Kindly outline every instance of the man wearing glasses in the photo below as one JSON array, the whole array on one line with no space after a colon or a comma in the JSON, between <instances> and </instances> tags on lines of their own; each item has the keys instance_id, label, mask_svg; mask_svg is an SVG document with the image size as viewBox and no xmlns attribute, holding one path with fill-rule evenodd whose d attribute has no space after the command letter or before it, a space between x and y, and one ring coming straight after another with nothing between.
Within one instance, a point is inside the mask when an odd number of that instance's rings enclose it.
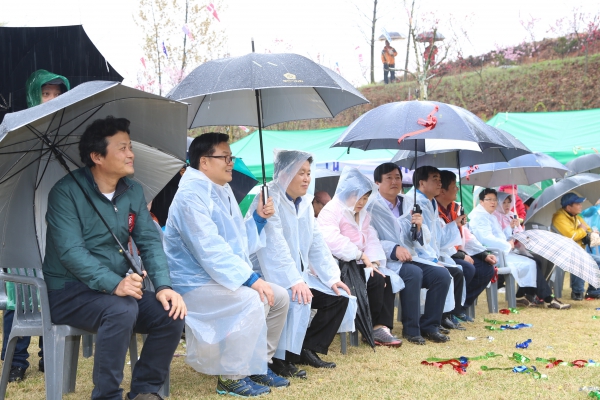
<instances>
[{"instance_id":1,"label":"man wearing glasses","mask_svg":"<svg viewBox=\"0 0 600 400\"><path fill-rule=\"evenodd\" d=\"M498 249L504 253L505 260L519 287L517 294L517 304L526 306L534 305L536 296L543 299L546 307L554 309L567 309L572 306L563 303L553 297L551 290L542 273L540 264L534 260L524 256L518 255L513 252L515 241L508 230L504 231L497 219L493 214L498 204L497 193L495 189L486 188L479 193L479 204L469 215L471 232L484 246Z\"/></svg>"},{"instance_id":2,"label":"man wearing glasses","mask_svg":"<svg viewBox=\"0 0 600 400\"><path fill-rule=\"evenodd\" d=\"M274 212L273 201L269 198L265 206L259 196L258 207L252 217L244 221L229 184L235 160L228 144L228 135L220 133L206 133L194 139L189 148L190 165L182 177L170 208L165 230L164 243L174 289L184 297L190 306L186 322L187 350L187 363L201 373L218 376L217 393L248 397L269 393L271 387L289 387L289 381L274 374L270 367L287 315L289 304L287 291L277 285L265 282L252 268L249 256L265 245L265 235L263 229Z\"/></svg>"}]
</instances>

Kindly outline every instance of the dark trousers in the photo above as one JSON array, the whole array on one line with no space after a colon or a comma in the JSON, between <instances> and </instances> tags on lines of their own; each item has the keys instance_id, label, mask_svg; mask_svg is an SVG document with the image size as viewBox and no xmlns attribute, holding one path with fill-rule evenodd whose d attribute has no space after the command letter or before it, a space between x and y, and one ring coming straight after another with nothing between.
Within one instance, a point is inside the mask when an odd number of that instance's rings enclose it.
<instances>
[{"instance_id":1,"label":"dark trousers","mask_svg":"<svg viewBox=\"0 0 600 400\"><path fill-rule=\"evenodd\" d=\"M464 306L461 312L464 312L467 307L470 307L487 286L494 275L494 266L478 258L474 258L474 264L471 264L464 260L454 259L455 262L463 267L463 271L466 283L466 297ZM471 272L472 271L474 273L470 276ZM470 265L473 269L469 268Z\"/></svg>"},{"instance_id":2,"label":"dark trousers","mask_svg":"<svg viewBox=\"0 0 600 400\"><path fill-rule=\"evenodd\" d=\"M30 364L27 360L29 356L28 349L31 339L28 335L18 338L11 366L27 369ZM5 310L3 318L3 339L1 355L1 359L4 360L9 338L12 328L14 316L14 310ZM38 355L41 359L43 356L43 352L42 348L43 344L43 338L39 337L39 345L40 349Z\"/></svg>"},{"instance_id":3,"label":"dark trousers","mask_svg":"<svg viewBox=\"0 0 600 400\"><path fill-rule=\"evenodd\" d=\"M326 355L329 347L336 334L345 314L348 305L349 299L344 296L329 295L317 290L311 289L313 296L311 303L311 308L318 310L315 316L312 320L307 330L303 344L303 348Z\"/></svg>"},{"instance_id":4,"label":"dark trousers","mask_svg":"<svg viewBox=\"0 0 600 400\"><path fill-rule=\"evenodd\" d=\"M66 283L64 289L49 291L49 299L52 322L56 324L66 324L96 333L96 340L93 371L93 382L95 386L92 393L92 399L122 399L123 395L120 386L123 376L123 370L130 340L133 332L148 335L133 373L131 384L131 393L156 393L164 383L173 356L179 342L185 322L181 319L173 320L164 309L153 292L144 291L142 299L137 300L132 297L122 297L93 291L81 282Z\"/></svg>"},{"instance_id":5,"label":"dark trousers","mask_svg":"<svg viewBox=\"0 0 600 400\"><path fill-rule=\"evenodd\" d=\"M393 70L389 70L389 68L395 69L395 64L384 64L384 80L385 84L391 83L395 82L395 71ZM388 78L388 73L389 75L389 81Z\"/></svg>"},{"instance_id":6,"label":"dark trousers","mask_svg":"<svg viewBox=\"0 0 600 400\"><path fill-rule=\"evenodd\" d=\"M375 272L374 272L367 282L367 293L373 326L380 325L386 326L390 329L393 329L394 299L391 282L389 277L385 277Z\"/></svg>"},{"instance_id":7,"label":"dark trousers","mask_svg":"<svg viewBox=\"0 0 600 400\"><path fill-rule=\"evenodd\" d=\"M403 263L399 273L405 284L405 288L400 293L402 312L403 335L418 336L421 332L426 333L438 332L444 306L446 296L450 285L451 277L445 268L414 262L408 263ZM424 314L421 317L420 310L420 289L425 287L428 291L426 298Z\"/></svg>"},{"instance_id":8,"label":"dark trousers","mask_svg":"<svg viewBox=\"0 0 600 400\"><path fill-rule=\"evenodd\" d=\"M464 274L459 267L445 267L453 278L453 288L455 304L455 309L447 314L460 314L462 307L461 305L464 286L463 279L464 281Z\"/></svg>"},{"instance_id":9,"label":"dark trousers","mask_svg":"<svg viewBox=\"0 0 600 400\"><path fill-rule=\"evenodd\" d=\"M532 259L536 262L536 288L518 288L516 295L517 297L521 297L525 294L535 295L541 299L546 299L552 295L552 290L546 280L543 271L542 266L540 261L536 259Z\"/></svg>"}]
</instances>

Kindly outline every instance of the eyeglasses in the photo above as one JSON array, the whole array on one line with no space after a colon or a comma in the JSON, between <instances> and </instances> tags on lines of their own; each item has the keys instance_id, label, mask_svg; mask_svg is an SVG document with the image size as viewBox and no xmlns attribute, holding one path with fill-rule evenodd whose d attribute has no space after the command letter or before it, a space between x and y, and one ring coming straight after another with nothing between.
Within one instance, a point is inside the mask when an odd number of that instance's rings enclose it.
<instances>
[{"instance_id":1,"label":"eyeglasses","mask_svg":"<svg viewBox=\"0 0 600 400\"><path fill-rule=\"evenodd\" d=\"M228 155L223 155L219 156L204 156L202 157L215 158L223 158L227 165L233 162L237 159L237 157Z\"/></svg>"},{"instance_id":2,"label":"eyeglasses","mask_svg":"<svg viewBox=\"0 0 600 400\"><path fill-rule=\"evenodd\" d=\"M483 201L485 201L493 203L498 203L498 200L496 199L484 198Z\"/></svg>"}]
</instances>

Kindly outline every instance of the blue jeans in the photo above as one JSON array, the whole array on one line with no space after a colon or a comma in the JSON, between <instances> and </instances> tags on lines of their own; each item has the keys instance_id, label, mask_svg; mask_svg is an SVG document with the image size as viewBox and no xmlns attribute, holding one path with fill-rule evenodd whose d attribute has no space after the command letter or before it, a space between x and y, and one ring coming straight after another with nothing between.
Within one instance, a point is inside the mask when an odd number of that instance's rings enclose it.
<instances>
[{"instance_id":1,"label":"blue jeans","mask_svg":"<svg viewBox=\"0 0 600 400\"><path fill-rule=\"evenodd\" d=\"M571 288L573 293L585 293L585 281L582 279L572 274L570 276L571 283L570 281ZM598 289L593 286L588 284L588 289L587 293L594 295L600 294L600 289ZM600 256L593 254L589 254L596 262L600 269Z\"/></svg>"},{"instance_id":2,"label":"blue jeans","mask_svg":"<svg viewBox=\"0 0 600 400\"><path fill-rule=\"evenodd\" d=\"M30 364L27 360L29 356L28 349L30 343L31 337L27 336L18 338L11 366L14 367L20 367L26 369L28 368ZM1 359L4 360L7 346L8 344L8 339L12 329L14 314L14 310L5 310L3 320L3 341L1 355ZM38 353L39 357L43 357L42 343L40 340L40 350Z\"/></svg>"}]
</instances>

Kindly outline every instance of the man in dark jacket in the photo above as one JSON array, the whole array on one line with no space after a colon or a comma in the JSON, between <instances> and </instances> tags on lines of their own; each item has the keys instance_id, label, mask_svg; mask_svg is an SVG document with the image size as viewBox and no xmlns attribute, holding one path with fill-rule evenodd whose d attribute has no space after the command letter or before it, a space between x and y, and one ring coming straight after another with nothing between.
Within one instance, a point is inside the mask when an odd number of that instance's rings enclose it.
<instances>
[{"instance_id":1,"label":"man in dark jacket","mask_svg":"<svg viewBox=\"0 0 600 400\"><path fill-rule=\"evenodd\" d=\"M141 185L126 177L134 172L134 157L129 136L129 121L122 118L107 117L94 122L86 128L79 144L80 157L85 166L64 177L51 189L48 199L46 249L43 270L49 293L50 312L53 323L70 325L97 333L93 374L93 399L122 399L121 383L128 345L133 332L148 334L141 356L133 373L128 399L161 399L156 393L164 383L171 360L179 342L187 309L180 295L172 290L166 259L158 233L147 209ZM141 277L134 273L126 275L130 267L109 231L84 195L84 190L122 244L126 244L130 235L139 249L146 271L155 288L155 293L143 290Z\"/></svg>"}]
</instances>

